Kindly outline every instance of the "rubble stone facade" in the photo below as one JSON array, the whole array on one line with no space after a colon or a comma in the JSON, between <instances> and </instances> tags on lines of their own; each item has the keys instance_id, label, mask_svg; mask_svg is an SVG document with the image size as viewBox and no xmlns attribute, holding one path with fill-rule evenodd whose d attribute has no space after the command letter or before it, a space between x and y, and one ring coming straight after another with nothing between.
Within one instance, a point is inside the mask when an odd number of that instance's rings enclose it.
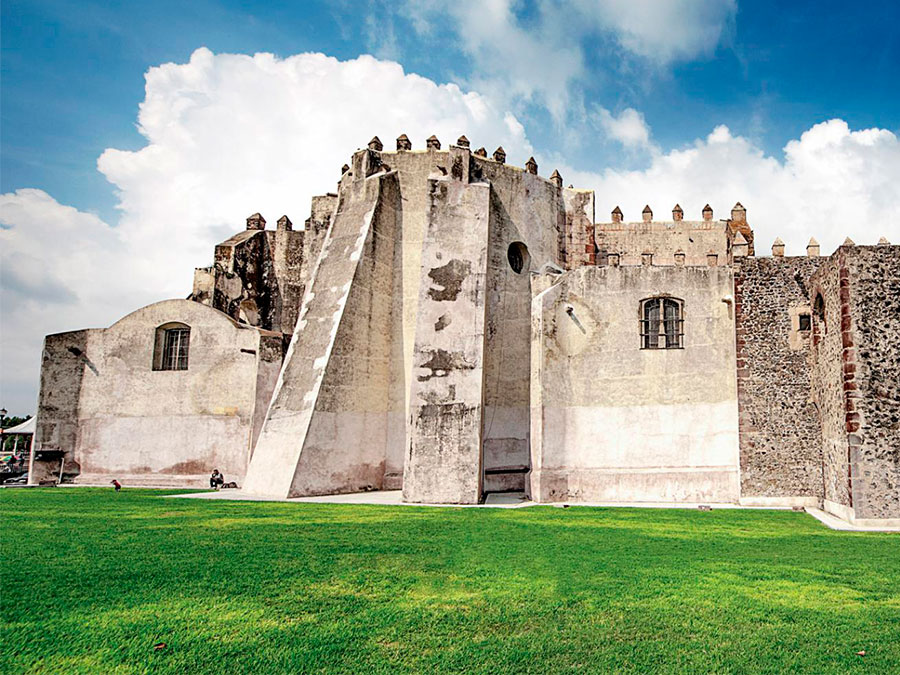
<instances>
[{"instance_id":1,"label":"rubble stone facade","mask_svg":"<svg viewBox=\"0 0 900 675\"><path fill-rule=\"evenodd\" d=\"M535 501L736 503L767 505L821 505L847 520L889 522L900 519L900 388L900 246L845 246L825 259L812 239L806 257L787 257L779 239L771 257L758 257L746 209L739 203L720 221L707 204L694 221L676 204L670 221L656 219L649 206L631 223L616 206L608 223L596 222L594 192L565 187L558 170L545 180L532 157L523 169L507 164L504 149L472 151L465 136L446 148L433 136L418 151L404 134L390 152L376 136L342 168L337 192L315 198L302 231L284 215L271 230L260 213L248 217L245 230L215 247L213 266L197 269L191 300L158 302L105 329L48 336L45 346L33 478L57 473L78 483L113 476L162 484L194 480L221 463L247 493L272 498L398 488L410 503L477 503L489 492L522 491ZM175 448L160 449L159 429L176 428Z\"/></svg>"}]
</instances>

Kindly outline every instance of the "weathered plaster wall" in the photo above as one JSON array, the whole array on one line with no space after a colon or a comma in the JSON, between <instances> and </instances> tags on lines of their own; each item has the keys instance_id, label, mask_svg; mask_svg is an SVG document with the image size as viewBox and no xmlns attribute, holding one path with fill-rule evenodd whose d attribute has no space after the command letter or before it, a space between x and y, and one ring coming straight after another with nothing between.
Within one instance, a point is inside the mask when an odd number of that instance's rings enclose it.
<instances>
[{"instance_id":1,"label":"weathered plaster wall","mask_svg":"<svg viewBox=\"0 0 900 675\"><path fill-rule=\"evenodd\" d=\"M722 266L729 263L731 233L727 221L702 221L598 223L596 227L596 243L598 250L598 264L608 264L610 254L618 254L620 265L641 265L643 253L652 253L652 265L661 266L675 265L675 252L682 251L685 255L684 264L688 266L707 266L709 252L717 254L717 265Z\"/></svg>"},{"instance_id":2,"label":"weathered plaster wall","mask_svg":"<svg viewBox=\"0 0 900 675\"><path fill-rule=\"evenodd\" d=\"M45 337L42 355L39 396L34 437L29 470L29 482L36 484L43 480L59 477L59 459L42 461L35 459L43 451L63 451L66 464L63 471L77 474L80 470L74 455L78 436L78 414L81 383L86 370L85 355L89 331L81 330L50 335Z\"/></svg>"},{"instance_id":3,"label":"weathered plaster wall","mask_svg":"<svg viewBox=\"0 0 900 675\"><path fill-rule=\"evenodd\" d=\"M341 183L336 211L311 279L265 424L256 445L246 481L247 492L280 497L353 491L382 485L385 468L388 413L393 412L399 421L399 411L389 411L390 396L383 380L391 367L383 341L392 336L391 320L393 281L393 237L399 198L396 173L372 175L371 155L364 151L354 156L354 166Z\"/></svg>"},{"instance_id":4,"label":"weathered plaster wall","mask_svg":"<svg viewBox=\"0 0 900 675\"><path fill-rule=\"evenodd\" d=\"M385 178L375 177L368 179L372 184L380 181L381 187L363 248L350 254L359 258L347 296L332 350L328 360L290 492L295 495L361 491L384 488L384 475L388 469L389 439L403 433L404 424L402 379L392 379L392 345L402 342L401 325L393 316L396 260L400 253L395 236L401 202L396 174ZM337 242L333 238L328 244L328 256ZM319 275L326 275L327 271L320 268ZM402 458L402 445L396 448Z\"/></svg>"},{"instance_id":5,"label":"weathered plaster wall","mask_svg":"<svg viewBox=\"0 0 900 675\"><path fill-rule=\"evenodd\" d=\"M819 419L811 399L809 354L811 331L799 331L800 313L810 314L809 280L823 259L818 258L784 257L751 258L741 258L735 280L735 295L737 363L740 420L741 472L741 496L746 500L762 497L761 503L777 498L812 498L817 506L822 491L822 445Z\"/></svg>"},{"instance_id":6,"label":"weathered plaster wall","mask_svg":"<svg viewBox=\"0 0 900 675\"><path fill-rule=\"evenodd\" d=\"M736 502L739 496L737 407L733 315L729 302L733 286L732 270L724 267L588 267L566 273L549 289L538 294L534 299L532 394L532 469L530 484L531 497L540 501L693 501ZM668 293L684 301L684 349L641 350L638 309L642 299Z\"/></svg>"},{"instance_id":7,"label":"weathered plaster wall","mask_svg":"<svg viewBox=\"0 0 900 675\"><path fill-rule=\"evenodd\" d=\"M440 176L429 180L431 199L422 256L421 286L414 356L407 454L403 484L403 498L411 502L477 503L481 495L481 448L484 390L485 312L491 189L486 183L468 183L458 178Z\"/></svg>"},{"instance_id":8,"label":"weathered plaster wall","mask_svg":"<svg viewBox=\"0 0 900 675\"><path fill-rule=\"evenodd\" d=\"M242 481L249 455L252 423L258 399L265 400L271 392L260 391L258 360L261 336L274 338L269 359L280 363L280 336L241 326L219 312L201 304L185 300L170 300L146 306L105 329L87 331L80 366L77 413L69 405L67 427L77 423L77 431L69 436L72 463L79 468L78 482L105 482L114 477L126 483L189 484L202 485L212 468L219 468L229 480ZM188 369L183 371L153 371L152 366L156 327L176 320L191 327ZM60 354L44 370L48 396L59 381L54 378L60 366L70 371L70 357ZM39 426L50 422L46 406L39 413ZM70 398L75 397L74 380L68 388Z\"/></svg>"},{"instance_id":9,"label":"weathered plaster wall","mask_svg":"<svg viewBox=\"0 0 900 675\"><path fill-rule=\"evenodd\" d=\"M592 223L592 193L586 193L567 210L559 187L539 176L494 161L478 159L475 167L480 176L491 185L486 301L484 372L483 490L488 491L524 490L526 473L530 465L529 447L530 425L530 374L531 274L547 263L559 264L560 223ZM515 272L509 263L509 246L515 243L525 244L527 252L521 272Z\"/></svg>"},{"instance_id":10,"label":"weathered plaster wall","mask_svg":"<svg viewBox=\"0 0 900 675\"><path fill-rule=\"evenodd\" d=\"M900 246L881 245L877 246L856 246L844 249L844 264L849 282L849 307L853 334L852 359L845 359L845 395L850 397L858 414L858 427L855 432L848 427L848 444L853 472L853 500L854 514L857 519L900 519L900 344Z\"/></svg>"}]
</instances>

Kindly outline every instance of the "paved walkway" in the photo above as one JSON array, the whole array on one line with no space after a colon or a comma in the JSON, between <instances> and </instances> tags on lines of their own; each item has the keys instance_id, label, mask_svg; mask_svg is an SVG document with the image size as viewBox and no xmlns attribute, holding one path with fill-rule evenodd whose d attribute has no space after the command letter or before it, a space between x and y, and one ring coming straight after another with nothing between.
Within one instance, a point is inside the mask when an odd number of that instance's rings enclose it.
<instances>
[{"instance_id":1,"label":"paved walkway","mask_svg":"<svg viewBox=\"0 0 900 675\"><path fill-rule=\"evenodd\" d=\"M483 504L415 504L402 501L402 491L378 491L293 498L287 499L271 497L262 497L244 493L240 490L221 490L170 496L174 498L238 501L273 501L295 503L367 504L372 505L413 506L471 508L522 508L537 505L521 493L507 493L489 494ZM874 527L854 525L820 509L807 507L805 511L828 527L835 530L862 532L900 532L899 527ZM697 509L700 504L645 502L638 503L592 502L588 503L566 504L559 503L548 505L558 508L566 508L570 506L616 508L622 507L635 508L658 508ZM704 504L714 510L725 509L758 510L788 510L792 507L766 506L744 506L726 503Z\"/></svg>"}]
</instances>

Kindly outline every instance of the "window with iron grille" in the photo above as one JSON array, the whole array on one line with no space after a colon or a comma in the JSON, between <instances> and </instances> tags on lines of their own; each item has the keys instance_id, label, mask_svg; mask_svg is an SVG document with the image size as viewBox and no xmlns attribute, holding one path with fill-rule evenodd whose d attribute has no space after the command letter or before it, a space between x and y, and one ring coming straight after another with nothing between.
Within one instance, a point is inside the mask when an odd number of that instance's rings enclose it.
<instances>
[{"instance_id":1,"label":"window with iron grille","mask_svg":"<svg viewBox=\"0 0 900 675\"><path fill-rule=\"evenodd\" d=\"M677 349L683 347L683 302L679 299L668 297L656 297L643 300L641 306L640 332L642 349Z\"/></svg>"},{"instance_id":2,"label":"window with iron grille","mask_svg":"<svg viewBox=\"0 0 900 675\"><path fill-rule=\"evenodd\" d=\"M169 323L156 328L156 334L153 364L153 370L188 370L188 364L190 333L190 327L180 323Z\"/></svg>"}]
</instances>

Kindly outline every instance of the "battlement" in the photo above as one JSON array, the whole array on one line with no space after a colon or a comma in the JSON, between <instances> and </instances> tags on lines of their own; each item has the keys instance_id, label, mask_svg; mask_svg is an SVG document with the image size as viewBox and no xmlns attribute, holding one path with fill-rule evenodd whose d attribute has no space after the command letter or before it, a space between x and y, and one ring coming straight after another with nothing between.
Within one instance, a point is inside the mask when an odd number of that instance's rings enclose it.
<instances>
[{"instance_id":1,"label":"battlement","mask_svg":"<svg viewBox=\"0 0 900 675\"><path fill-rule=\"evenodd\" d=\"M434 155L439 153L448 156L453 150L466 152L473 161L495 164L516 172L532 174L544 181L553 184L559 189L563 189L563 180L558 170L554 170L548 179L538 174L538 165L534 157L529 157L524 166L520 167L506 163L507 155L503 147L499 145L489 157L485 146L472 151L469 139L464 135L460 136L454 144L450 144L447 150L442 150L442 142L434 135L425 140L425 149L414 149L411 141L406 134L401 134L396 140L396 150L385 150L384 145L378 136L374 136L368 143L365 149L361 148L354 153L354 158L362 154L371 153L377 156L378 160L369 175L392 170L389 157L401 155ZM346 163L341 170L342 179L352 169ZM581 192L592 192L589 190L578 190L571 185L567 188Z\"/></svg>"}]
</instances>

